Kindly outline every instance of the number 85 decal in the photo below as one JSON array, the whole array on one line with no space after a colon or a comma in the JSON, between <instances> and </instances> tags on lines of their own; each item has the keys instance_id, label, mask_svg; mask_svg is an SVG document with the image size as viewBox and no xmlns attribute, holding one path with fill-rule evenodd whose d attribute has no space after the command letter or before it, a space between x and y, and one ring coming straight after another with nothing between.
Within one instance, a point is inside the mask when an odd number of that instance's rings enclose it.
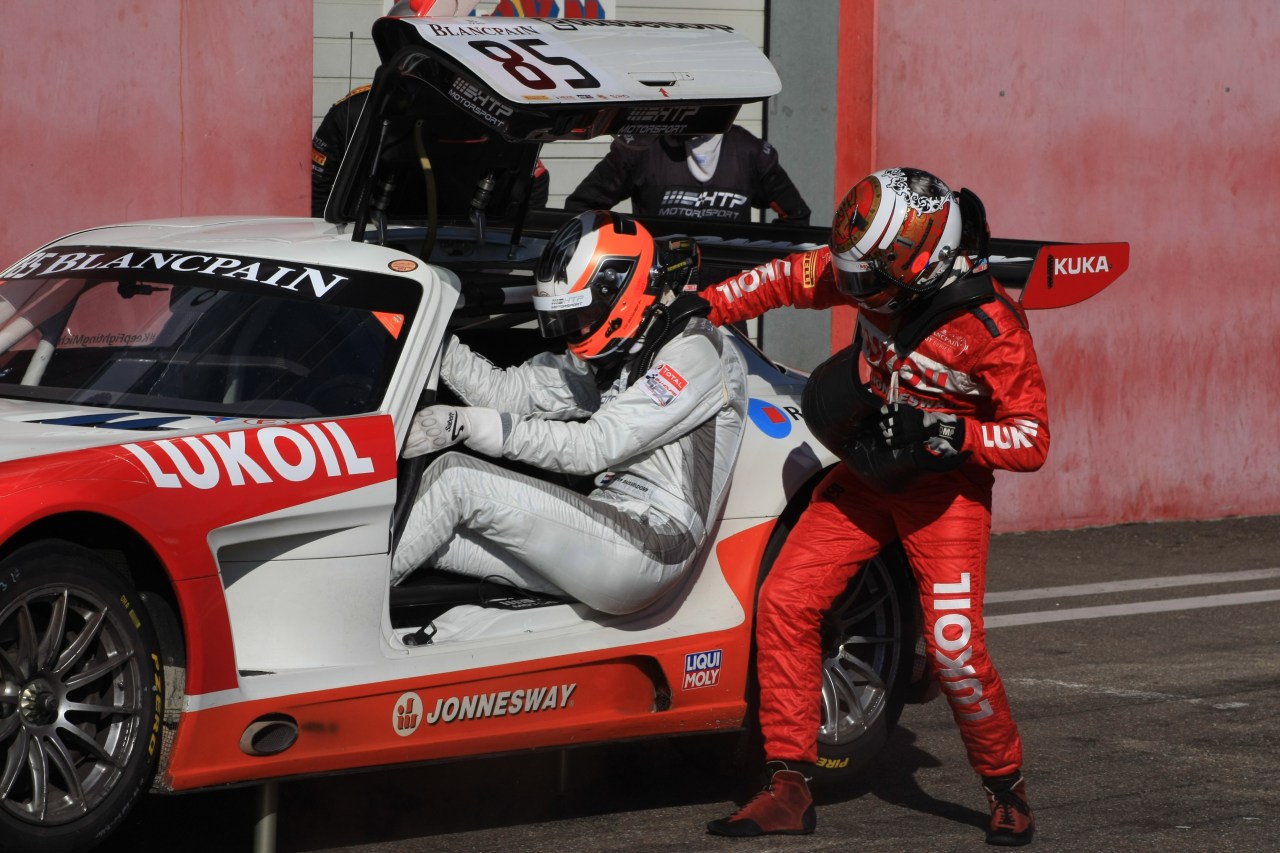
<instances>
[{"instance_id":1,"label":"number 85 decal","mask_svg":"<svg viewBox=\"0 0 1280 853\"><path fill-rule=\"evenodd\" d=\"M576 61L565 57L551 55L538 51L537 46L546 47L546 41L533 38L512 40L510 44L487 40L480 40L468 42L472 47L490 59L501 64L506 71L527 88L538 90L556 89L560 84L535 62L553 66L567 66L573 69L581 76L562 81L573 89L589 89L600 88L600 82ZM523 48L524 53L510 45Z\"/></svg>"}]
</instances>

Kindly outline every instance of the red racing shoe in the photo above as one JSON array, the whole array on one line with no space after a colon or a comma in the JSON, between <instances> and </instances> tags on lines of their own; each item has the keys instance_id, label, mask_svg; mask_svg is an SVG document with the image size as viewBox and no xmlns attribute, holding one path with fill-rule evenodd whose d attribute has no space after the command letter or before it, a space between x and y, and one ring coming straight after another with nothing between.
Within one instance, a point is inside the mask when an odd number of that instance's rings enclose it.
<instances>
[{"instance_id":1,"label":"red racing shoe","mask_svg":"<svg viewBox=\"0 0 1280 853\"><path fill-rule=\"evenodd\" d=\"M773 760L766 765L772 769L770 780L763 790L737 812L729 817L709 822L706 828L710 834L733 837L747 837L771 834L801 835L814 833L816 825L816 813L804 773L789 769L785 763Z\"/></svg>"},{"instance_id":2,"label":"red racing shoe","mask_svg":"<svg viewBox=\"0 0 1280 853\"><path fill-rule=\"evenodd\" d=\"M989 778L983 781L991 810L991 818L986 839L988 844L1000 846L1019 846L1031 844L1035 826L1034 815L1026 797L1025 782L1020 773L1015 773L1013 777Z\"/></svg>"}]
</instances>

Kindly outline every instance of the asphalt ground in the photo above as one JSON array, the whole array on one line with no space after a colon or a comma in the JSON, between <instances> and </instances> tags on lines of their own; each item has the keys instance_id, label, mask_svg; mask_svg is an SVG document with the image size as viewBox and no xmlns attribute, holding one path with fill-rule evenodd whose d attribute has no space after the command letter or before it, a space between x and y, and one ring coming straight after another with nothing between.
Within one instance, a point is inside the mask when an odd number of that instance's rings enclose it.
<instances>
[{"instance_id":1,"label":"asphalt ground","mask_svg":"<svg viewBox=\"0 0 1280 853\"><path fill-rule=\"evenodd\" d=\"M1072 851L1276 851L1280 844L1280 516L1204 522L1148 524L994 537L988 577L989 648L1003 676L1024 738L1028 790L1039 822L1033 849ZM289 782L280 785L275 850L285 851L555 851L561 853L608 851L943 851L984 849L985 801L943 701L907 708L885 752L858 785L820 797L817 833L810 836L732 840L705 835L705 822L731 813L754 781L723 775L667 740ZM250 851L254 847L256 788L150 798L106 850Z\"/></svg>"}]
</instances>

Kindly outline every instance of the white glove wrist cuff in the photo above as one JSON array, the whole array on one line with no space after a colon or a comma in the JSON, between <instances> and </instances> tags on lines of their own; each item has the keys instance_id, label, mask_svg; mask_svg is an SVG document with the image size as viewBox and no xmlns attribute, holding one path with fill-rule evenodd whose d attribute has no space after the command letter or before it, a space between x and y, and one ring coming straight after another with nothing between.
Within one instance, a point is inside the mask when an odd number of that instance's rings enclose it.
<instances>
[{"instance_id":1,"label":"white glove wrist cuff","mask_svg":"<svg viewBox=\"0 0 1280 853\"><path fill-rule=\"evenodd\" d=\"M468 447L480 453L494 457L501 457L505 437L501 415L494 409L479 407L465 409L468 429L464 442Z\"/></svg>"}]
</instances>

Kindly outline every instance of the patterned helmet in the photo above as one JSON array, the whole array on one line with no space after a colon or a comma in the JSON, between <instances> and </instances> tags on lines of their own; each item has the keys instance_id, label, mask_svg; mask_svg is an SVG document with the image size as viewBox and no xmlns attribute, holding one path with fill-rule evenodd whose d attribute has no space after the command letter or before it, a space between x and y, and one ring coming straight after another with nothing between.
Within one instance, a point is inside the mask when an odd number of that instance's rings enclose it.
<instances>
[{"instance_id":1,"label":"patterned helmet","mask_svg":"<svg viewBox=\"0 0 1280 853\"><path fill-rule=\"evenodd\" d=\"M655 242L646 228L630 217L605 211L587 211L567 221L553 234L541 256L535 274L534 304L542 334L546 337L566 336L570 350L585 360L599 358L618 352L638 335L644 321L662 293L665 276L655 275Z\"/></svg>"},{"instance_id":2,"label":"patterned helmet","mask_svg":"<svg viewBox=\"0 0 1280 853\"><path fill-rule=\"evenodd\" d=\"M957 197L944 182L930 173L910 168L895 168L879 171L857 183L843 199L833 219L830 246L841 289L863 308L883 313L897 313L916 297L934 291L945 282L960 249L962 218Z\"/></svg>"}]
</instances>

